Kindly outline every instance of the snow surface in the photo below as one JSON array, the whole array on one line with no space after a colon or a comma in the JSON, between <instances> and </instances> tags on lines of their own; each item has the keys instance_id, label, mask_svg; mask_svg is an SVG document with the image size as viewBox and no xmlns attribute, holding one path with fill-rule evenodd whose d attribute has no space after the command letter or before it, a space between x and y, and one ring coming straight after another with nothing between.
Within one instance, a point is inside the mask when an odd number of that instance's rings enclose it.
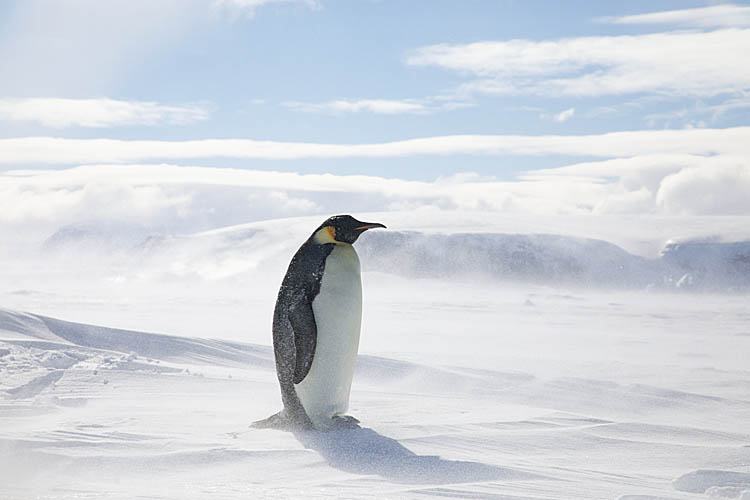
<instances>
[{"instance_id":1,"label":"snow surface","mask_svg":"<svg viewBox=\"0 0 750 500\"><path fill-rule=\"evenodd\" d=\"M466 286L456 290L442 282L421 282L410 289L408 283L398 283L398 293L389 300L376 300L366 309L363 343L352 394L351 413L363 421L363 429L324 433L297 433L249 429L246 425L279 409L280 403L270 347L262 345L114 330L5 310L0 315L0 498L430 498L707 498L747 498L750 493L750 376L746 356L750 349L749 313L744 297L645 296L620 293L563 295L547 289L497 289ZM381 274L368 280L392 283L392 278Z\"/></svg>"},{"instance_id":2,"label":"snow surface","mask_svg":"<svg viewBox=\"0 0 750 500\"><path fill-rule=\"evenodd\" d=\"M445 214L418 222L418 214L369 214L360 218L388 223L390 230L365 234L357 244L363 265L364 312L360 351L349 412L362 421L362 428L318 434L249 429L247 424L277 411L281 405L270 346L270 324L275 294L289 257L319 218L276 220L181 235L153 232L152 228L85 225L59 228L25 253L4 247L0 308L0 499L370 498L579 499L661 500L716 498L750 499L750 314L746 260L749 245L743 218L652 219L648 225L631 219L489 220L484 227L476 216Z\"/></svg>"}]
</instances>

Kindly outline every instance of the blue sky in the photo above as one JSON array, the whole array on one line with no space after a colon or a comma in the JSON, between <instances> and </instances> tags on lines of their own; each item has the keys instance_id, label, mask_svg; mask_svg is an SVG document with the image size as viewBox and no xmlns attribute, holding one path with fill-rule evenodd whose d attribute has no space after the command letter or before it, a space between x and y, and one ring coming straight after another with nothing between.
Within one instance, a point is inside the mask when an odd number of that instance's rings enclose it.
<instances>
[{"instance_id":1,"label":"blue sky","mask_svg":"<svg viewBox=\"0 0 750 500\"><path fill-rule=\"evenodd\" d=\"M80 189L115 171L102 165L118 164L118 178L127 183L128 172L144 172L142 165L170 164L164 171L146 169L162 182L171 175L210 185L212 173L184 174L186 166L232 169L239 185L253 184L238 171L300 173L289 186L289 177L263 178L264 189L302 192L312 185L325 192L328 181L358 197L361 180L339 185L337 176L365 175L382 188L378 196L397 201L363 208L412 207L415 198L446 208L543 210L555 212L747 214L750 184L750 2L678 1L619 2L557 1L220 0L100 1L9 0L0 4L0 185L8 201L27 192L13 171L31 169L41 183L43 168L70 171L85 165L87 177L70 173L75 185L62 184L54 189ZM316 206L320 212L337 209L305 197L296 207ZM406 191L397 180L412 181ZM445 182L462 185L448 191Z\"/></svg>"},{"instance_id":2,"label":"blue sky","mask_svg":"<svg viewBox=\"0 0 750 500\"><path fill-rule=\"evenodd\" d=\"M667 33L685 30L712 31L725 26L701 28L671 22L618 24L614 19L640 14L718 6L707 2L408 1L212 1L181 2L83 2L75 9L61 1L10 1L2 4L0 31L5 78L0 83L0 96L7 98L53 97L85 100L99 98L201 109L200 118L179 124L165 118L149 124L114 124L110 126L46 126L34 120L2 120L2 137L38 136L167 140L229 138L326 143L374 143L453 134L598 134L602 132L699 126L721 128L747 124L748 107L731 109L718 115L702 110L746 93L740 81L730 94L709 86L694 93L656 86L624 92L568 94L524 91L522 87L570 73L596 71L596 62L554 74L534 74L508 94L461 90L477 78L472 69L455 70L439 64L409 62L417 50L438 44L460 46L477 42L521 40L539 42L588 37ZM466 170L507 179L520 171L564 163L559 156L502 158L471 155L462 157L394 158L387 162L366 159L286 161L201 159L200 164L334 173L377 172L384 175L424 179ZM350 110L326 107L337 100L349 102ZM365 101L381 101L381 110L367 108ZM407 105L403 111L389 110L388 103Z\"/></svg>"}]
</instances>

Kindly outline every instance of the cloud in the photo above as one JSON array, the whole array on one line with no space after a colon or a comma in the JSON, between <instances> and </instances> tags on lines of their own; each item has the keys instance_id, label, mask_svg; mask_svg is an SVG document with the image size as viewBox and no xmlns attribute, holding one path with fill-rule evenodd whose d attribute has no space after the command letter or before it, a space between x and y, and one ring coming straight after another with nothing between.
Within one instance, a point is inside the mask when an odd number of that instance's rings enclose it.
<instances>
[{"instance_id":1,"label":"cloud","mask_svg":"<svg viewBox=\"0 0 750 500\"><path fill-rule=\"evenodd\" d=\"M162 185L154 184L140 185L128 182L117 183L109 181L102 176L95 176L87 182L50 183L42 182L37 178L16 179L14 183L4 178L0 182L0 213L0 225L18 223L24 224L42 221L55 221L55 225L96 218L102 220L114 219L119 220L145 220L162 219L163 213L185 205L191 200L189 194L185 191L179 193L170 191Z\"/></svg>"},{"instance_id":2,"label":"cloud","mask_svg":"<svg viewBox=\"0 0 750 500\"><path fill-rule=\"evenodd\" d=\"M532 171L523 176L522 180L545 182L562 178L582 183L595 183L609 186L604 196L594 202L592 213L656 213L672 215L744 215L750 213L750 199L747 195L750 185L750 158L746 155L723 155L705 156L685 154L659 154L581 163L557 168Z\"/></svg>"},{"instance_id":3,"label":"cloud","mask_svg":"<svg viewBox=\"0 0 750 500\"><path fill-rule=\"evenodd\" d=\"M731 115L737 113L741 113L750 108L750 91L744 91L735 97L724 99L720 102L715 104L711 104L701 101L697 101L693 105L670 111L659 113L646 114L645 118L650 127L655 127L659 126L670 127L680 123L684 126L701 126L705 127L707 123L712 123L727 115Z\"/></svg>"},{"instance_id":4,"label":"cloud","mask_svg":"<svg viewBox=\"0 0 750 500\"><path fill-rule=\"evenodd\" d=\"M177 106L168 106L153 102L125 101L104 98L90 99L34 98L14 99L0 99L0 120L19 121L34 121L48 127L61 128L76 126L97 128L132 125L151 125L164 124L183 125L208 118L208 111L202 106L197 105Z\"/></svg>"},{"instance_id":5,"label":"cloud","mask_svg":"<svg viewBox=\"0 0 750 500\"><path fill-rule=\"evenodd\" d=\"M349 100L343 99L319 103L287 102L281 104L291 109L308 112L351 113L368 112L376 114L424 113L428 108L422 103L415 100L361 99L363 100Z\"/></svg>"},{"instance_id":6,"label":"cloud","mask_svg":"<svg viewBox=\"0 0 750 500\"><path fill-rule=\"evenodd\" d=\"M574 114L575 112L575 108L569 108L557 114L553 115L552 119L557 122L561 123L566 121L571 118Z\"/></svg>"},{"instance_id":7,"label":"cloud","mask_svg":"<svg viewBox=\"0 0 750 500\"><path fill-rule=\"evenodd\" d=\"M713 167L704 165L683 169L664 178L656 195L656 203L661 210L668 213L681 215L690 214L721 215L746 215L750 213L750 163Z\"/></svg>"},{"instance_id":8,"label":"cloud","mask_svg":"<svg viewBox=\"0 0 750 500\"><path fill-rule=\"evenodd\" d=\"M11 171L0 173L0 236L13 235L14 240L42 240L66 224L116 221L146 227L167 228L169 232L188 233L248 222L284 217L401 210L416 211L481 211L507 214L582 215L622 214L647 215L744 215L750 212L750 163L740 157L664 155L582 163L540 172L514 181L503 181L466 173L429 182L356 175L311 174L167 165L95 165L56 170Z\"/></svg>"},{"instance_id":9,"label":"cloud","mask_svg":"<svg viewBox=\"0 0 750 500\"><path fill-rule=\"evenodd\" d=\"M748 175L750 167L750 126L724 129L652 130L589 135L547 135L543 136L477 135L434 137L376 144L326 144L241 140L155 141L82 140L47 138L0 139L0 159L9 163L131 162L149 158L182 159L217 157L286 159L363 157L368 158L403 157L413 155L459 155L474 154L534 156L548 155L599 158L595 160L529 172L516 180L502 181L466 172L431 182L410 181L372 176L347 176L167 165L95 165L56 170L14 170L0 174L0 228L5 235L22 228L24 234L40 234L67 223L94 218L117 218L148 226L158 225L188 232L255 220L309 214L403 210L474 210L509 213L561 214L750 214Z\"/></svg>"},{"instance_id":10,"label":"cloud","mask_svg":"<svg viewBox=\"0 0 750 500\"><path fill-rule=\"evenodd\" d=\"M605 180L609 178L618 177L622 178L635 173L650 172L656 172L659 178L688 166L692 166L705 162L715 162L719 158L726 158L730 155L721 155L707 156L692 154L670 153L666 154L643 154L622 158L617 158L601 161L595 161L585 162L553 168L535 170L522 175L523 179L541 179L550 176L562 176Z\"/></svg>"},{"instance_id":11,"label":"cloud","mask_svg":"<svg viewBox=\"0 0 750 500\"><path fill-rule=\"evenodd\" d=\"M299 4L304 5L312 9L320 9L321 3L317 0L214 0L214 5L220 8L228 9L236 13L241 13L248 17L253 17L258 9L264 6L275 4Z\"/></svg>"},{"instance_id":12,"label":"cloud","mask_svg":"<svg viewBox=\"0 0 750 500\"><path fill-rule=\"evenodd\" d=\"M724 4L705 7L659 12L617 17L605 17L597 20L601 22L620 24L667 24L688 27L706 28L719 27L750 27L750 7L730 4Z\"/></svg>"},{"instance_id":13,"label":"cloud","mask_svg":"<svg viewBox=\"0 0 750 500\"><path fill-rule=\"evenodd\" d=\"M230 158L281 159L285 160L319 158L375 158L406 157L416 155L518 155L531 156L554 155L610 158L652 154L676 153L701 155L728 154L750 155L750 126L722 129L654 130L616 132L594 135L548 135L532 136L510 135L463 135L441 136L373 144L337 144L267 141L247 139L213 139L178 141L157 141L102 139L71 139L47 137L32 137L0 139L0 163L9 164L40 163L53 164L135 162L157 159L166 160L208 158Z\"/></svg>"},{"instance_id":14,"label":"cloud","mask_svg":"<svg viewBox=\"0 0 750 500\"><path fill-rule=\"evenodd\" d=\"M440 44L418 48L407 55L405 63L416 66L434 66L476 77L461 86L462 92L509 95L524 94L551 96L598 96L631 94L647 92L675 96L713 96L725 93L737 93L750 88L750 30L730 28L706 32L675 32L634 35L577 37L550 41L535 41L519 39L507 41L486 41L467 44Z\"/></svg>"},{"instance_id":15,"label":"cloud","mask_svg":"<svg viewBox=\"0 0 750 500\"><path fill-rule=\"evenodd\" d=\"M441 111L448 111L475 106L471 101L453 96L434 96L421 99L404 99L400 100L386 99L362 99L358 100L344 99L335 100L319 103L308 103L292 101L281 104L285 107L300 111L330 113L338 114L367 112L375 114L423 114Z\"/></svg>"},{"instance_id":16,"label":"cloud","mask_svg":"<svg viewBox=\"0 0 750 500\"><path fill-rule=\"evenodd\" d=\"M585 184L563 178L542 182L503 182L484 179L471 175L432 182L408 181L371 176L303 175L290 173L164 165L99 165L49 171L17 171L0 174L0 234L17 234L19 238L44 238L58 227L73 223L117 220L148 227L168 227L172 231L191 232L257 220L290 216L410 209L479 210L543 213L579 213L587 211L582 206L601 197L608 188L591 183Z\"/></svg>"}]
</instances>

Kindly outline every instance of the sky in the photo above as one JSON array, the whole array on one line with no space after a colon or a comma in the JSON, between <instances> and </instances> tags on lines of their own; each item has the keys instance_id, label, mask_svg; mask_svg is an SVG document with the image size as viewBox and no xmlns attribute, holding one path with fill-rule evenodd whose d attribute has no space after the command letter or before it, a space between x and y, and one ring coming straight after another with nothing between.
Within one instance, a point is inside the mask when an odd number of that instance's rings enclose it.
<instances>
[{"instance_id":1,"label":"sky","mask_svg":"<svg viewBox=\"0 0 750 500\"><path fill-rule=\"evenodd\" d=\"M0 225L56 217L54 225L83 219L100 210L142 215L168 209L175 218L223 211L214 205L229 198L247 213L260 206L250 218L357 210L476 209L504 212L695 215L748 215L750 204L750 2L680 1L617 2L557 1L221 0L101 1L8 0L0 8ZM236 221L217 217L208 227Z\"/></svg>"}]
</instances>

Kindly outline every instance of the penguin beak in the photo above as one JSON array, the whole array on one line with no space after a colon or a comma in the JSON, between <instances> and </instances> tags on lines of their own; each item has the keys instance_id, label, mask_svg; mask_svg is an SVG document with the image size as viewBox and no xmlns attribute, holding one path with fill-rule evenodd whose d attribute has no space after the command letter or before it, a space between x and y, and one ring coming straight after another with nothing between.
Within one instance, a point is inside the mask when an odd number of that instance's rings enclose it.
<instances>
[{"instance_id":1,"label":"penguin beak","mask_svg":"<svg viewBox=\"0 0 750 500\"><path fill-rule=\"evenodd\" d=\"M357 231L363 232L369 229L376 228L386 228L386 226L380 223L361 223L363 224L354 228Z\"/></svg>"}]
</instances>

